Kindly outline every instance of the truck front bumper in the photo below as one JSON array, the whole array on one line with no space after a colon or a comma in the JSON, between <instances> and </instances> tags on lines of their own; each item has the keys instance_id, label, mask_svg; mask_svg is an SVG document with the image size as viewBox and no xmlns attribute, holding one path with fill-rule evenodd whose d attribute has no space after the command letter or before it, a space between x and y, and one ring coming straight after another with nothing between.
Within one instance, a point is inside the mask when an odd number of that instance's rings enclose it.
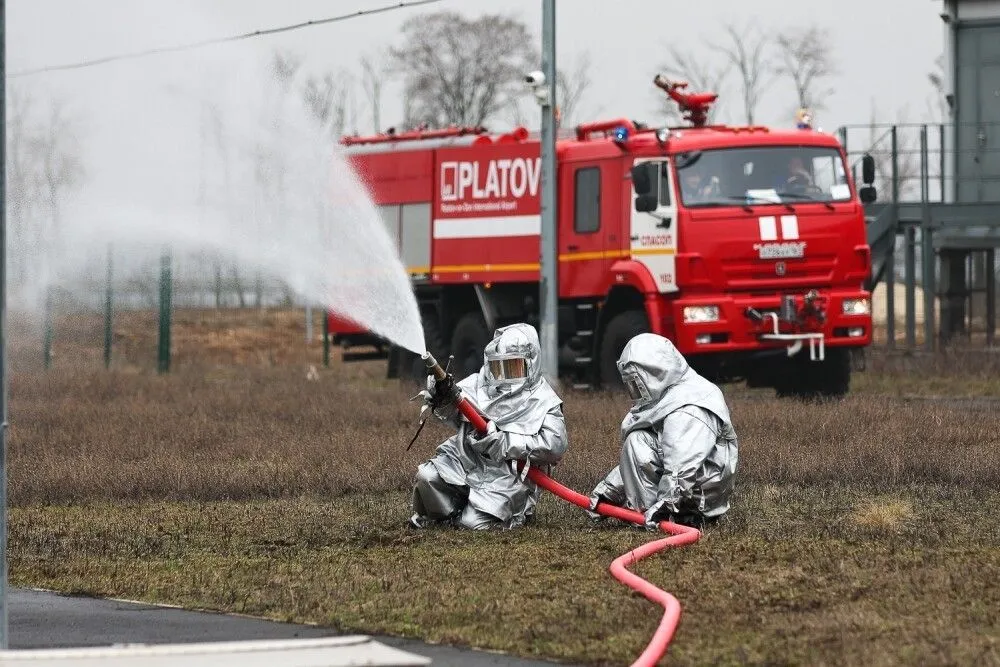
<instances>
[{"instance_id":1,"label":"truck front bumper","mask_svg":"<svg viewBox=\"0 0 1000 667\"><path fill-rule=\"evenodd\" d=\"M802 326L781 319L782 295L715 295L707 294L673 300L663 311L670 320L665 329L674 331L674 344L683 354L704 354L753 351L785 348L790 356L806 348L812 360L823 360L826 347L866 347L872 343L871 293L856 289L817 291L824 301L822 323L815 322ZM685 321L685 308L717 307L717 320ZM868 300L867 312L858 312L858 308L845 308L845 301ZM747 313L759 314L759 320Z\"/></svg>"}]
</instances>

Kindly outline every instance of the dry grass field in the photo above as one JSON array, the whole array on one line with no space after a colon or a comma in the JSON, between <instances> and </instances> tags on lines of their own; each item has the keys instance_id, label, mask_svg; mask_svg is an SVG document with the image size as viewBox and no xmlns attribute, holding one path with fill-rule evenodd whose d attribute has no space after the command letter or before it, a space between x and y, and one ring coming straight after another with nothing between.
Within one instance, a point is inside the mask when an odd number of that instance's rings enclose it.
<instances>
[{"instance_id":1,"label":"dry grass field","mask_svg":"<svg viewBox=\"0 0 1000 667\"><path fill-rule=\"evenodd\" d=\"M21 330L12 341L10 391L10 571L12 583L85 594L118 596L318 623L353 632L383 632L593 665L626 665L641 652L660 618L659 608L621 586L606 571L613 558L655 536L620 524L592 525L579 510L543 495L536 525L517 531L476 534L451 530L406 530L411 474L447 431L430 424L409 453L404 450L416 424L410 389L384 379L380 363L321 365L321 347L305 344L302 312L207 312L177 313L173 373L155 374L155 315L122 316L116 323L114 368L102 369L100 318L57 321L52 369L42 370L40 340ZM685 610L666 662L677 665L896 664L1000 664L1000 389L1000 357L954 350L934 357L871 356L847 400L821 405L779 401L768 392L726 387L740 440L739 481L731 515L697 544L643 561L636 572L677 595ZM620 397L572 392L565 397L571 447L555 474L560 481L586 493L615 462L617 425L627 405Z\"/></svg>"}]
</instances>

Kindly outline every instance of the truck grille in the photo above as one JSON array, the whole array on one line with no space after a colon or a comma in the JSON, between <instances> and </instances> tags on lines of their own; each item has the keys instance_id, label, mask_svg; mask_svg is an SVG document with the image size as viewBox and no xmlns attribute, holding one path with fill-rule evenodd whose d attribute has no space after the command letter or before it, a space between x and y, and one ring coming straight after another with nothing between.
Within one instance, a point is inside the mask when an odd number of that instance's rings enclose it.
<instances>
[{"instance_id":1,"label":"truck grille","mask_svg":"<svg viewBox=\"0 0 1000 667\"><path fill-rule=\"evenodd\" d=\"M824 286L832 283L837 262L835 256L813 256L806 259L772 260L727 260L722 262L723 277L728 287L738 290L755 290L771 288L779 289L797 286ZM777 275L776 268L778 261L784 261L785 267L784 275Z\"/></svg>"}]
</instances>

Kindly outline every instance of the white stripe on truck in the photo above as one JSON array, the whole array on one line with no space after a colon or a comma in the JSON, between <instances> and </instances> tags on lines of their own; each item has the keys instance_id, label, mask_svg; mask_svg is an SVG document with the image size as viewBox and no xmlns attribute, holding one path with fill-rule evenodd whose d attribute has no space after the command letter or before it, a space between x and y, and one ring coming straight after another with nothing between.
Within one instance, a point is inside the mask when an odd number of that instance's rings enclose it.
<instances>
[{"instance_id":1,"label":"white stripe on truck","mask_svg":"<svg viewBox=\"0 0 1000 667\"><path fill-rule=\"evenodd\" d=\"M460 239L510 237L540 235L541 227L540 216L536 215L518 216L458 218L436 219L433 223L433 239Z\"/></svg>"}]
</instances>

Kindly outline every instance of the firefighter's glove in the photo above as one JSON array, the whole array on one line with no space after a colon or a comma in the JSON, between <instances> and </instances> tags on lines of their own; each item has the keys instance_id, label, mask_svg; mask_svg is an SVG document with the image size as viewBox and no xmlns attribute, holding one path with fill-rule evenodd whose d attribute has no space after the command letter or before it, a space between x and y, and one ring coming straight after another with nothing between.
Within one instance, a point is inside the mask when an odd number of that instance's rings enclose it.
<instances>
[{"instance_id":1,"label":"firefighter's glove","mask_svg":"<svg viewBox=\"0 0 1000 667\"><path fill-rule=\"evenodd\" d=\"M423 400L425 408L429 408L435 411L447 404L449 397L444 390L444 387L439 386L435 377L428 374L426 382L426 388L410 399L411 401L420 398ZM422 409L422 414L427 410Z\"/></svg>"},{"instance_id":2,"label":"firefighter's glove","mask_svg":"<svg viewBox=\"0 0 1000 667\"><path fill-rule=\"evenodd\" d=\"M444 381L439 381L432 375L428 375L427 380L427 385L428 403L434 410L451 405L454 398L453 390L454 386L453 382L450 377Z\"/></svg>"},{"instance_id":3,"label":"firefighter's glove","mask_svg":"<svg viewBox=\"0 0 1000 667\"><path fill-rule=\"evenodd\" d=\"M426 384L426 388L422 390L410 399L411 402L419 398L425 403L425 407L430 406L433 399L433 395L436 383L436 379L432 376L428 374Z\"/></svg>"},{"instance_id":4,"label":"firefighter's glove","mask_svg":"<svg viewBox=\"0 0 1000 667\"><path fill-rule=\"evenodd\" d=\"M660 523L664 521L671 521L671 506L662 500L655 503L652 507L645 511L644 516L645 521L644 526L648 531L656 532L660 532Z\"/></svg>"}]
</instances>

